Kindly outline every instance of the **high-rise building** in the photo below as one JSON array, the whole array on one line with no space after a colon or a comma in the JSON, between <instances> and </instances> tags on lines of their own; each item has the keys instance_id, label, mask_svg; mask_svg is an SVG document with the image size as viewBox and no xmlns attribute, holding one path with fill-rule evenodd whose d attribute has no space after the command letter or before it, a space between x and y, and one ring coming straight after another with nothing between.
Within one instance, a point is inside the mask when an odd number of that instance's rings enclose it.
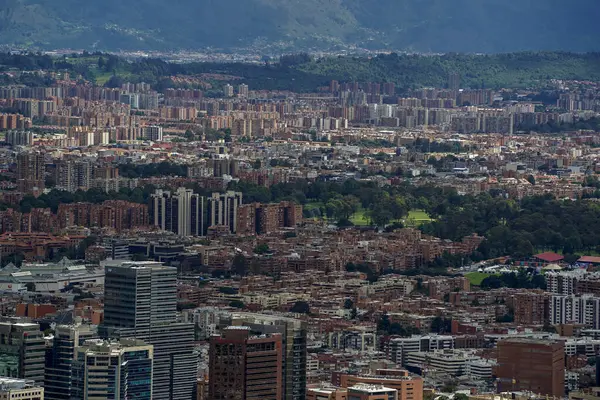
<instances>
[{"instance_id":1,"label":"high-rise building","mask_svg":"<svg viewBox=\"0 0 600 400\"><path fill-rule=\"evenodd\" d=\"M190 400L196 381L197 360L194 355L194 325L178 322L176 304L177 270L152 261L136 262L107 260L101 263L105 268L105 288L104 321L99 328L100 336L106 338L137 338L154 346L153 395L155 399L176 400Z\"/></svg>"},{"instance_id":2,"label":"high-rise building","mask_svg":"<svg viewBox=\"0 0 600 400\"><path fill-rule=\"evenodd\" d=\"M600 298L590 294L572 295L568 296L554 295L550 301L550 316L549 320L551 324L579 324L584 325L593 329L600 329Z\"/></svg>"},{"instance_id":3,"label":"high-rise building","mask_svg":"<svg viewBox=\"0 0 600 400\"><path fill-rule=\"evenodd\" d=\"M39 324L31 323L20 323L0 322L0 368L0 376L31 380L35 381L36 384L43 386L44 382L45 348L45 344Z\"/></svg>"},{"instance_id":4,"label":"high-rise building","mask_svg":"<svg viewBox=\"0 0 600 400\"><path fill-rule=\"evenodd\" d=\"M226 193L213 193L211 197L208 199L209 213L209 226L214 226L221 225L229 227L230 232L235 233L237 229L237 213L238 209L242 204L242 192L227 191Z\"/></svg>"},{"instance_id":5,"label":"high-rise building","mask_svg":"<svg viewBox=\"0 0 600 400\"><path fill-rule=\"evenodd\" d=\"M31 145L33 142L33 132L29 131L11 130L6 133L6 142L12 146L16 146L20 145L25 146Z\"/></svg>"},{"instance_id":6,"label":"high-rise building","mask_svg":"<svg viewBox=\"0 0 600 400\"><path fill-rule=\"evenodd\" d=\"M241 234L265 234L273 232L286 227L294 227L302 221L302 206L291 202L283 202L275 204L267 204L255 203L238 206L236 225L236 233Z\"/></svg>"},{"instance_id":7,"label":"high-rise building","mask_svg":"<svg viewBox=\"0 0 600 400\"><path fill-rule=\"evenodd\" d=\"M234 93L234 88L232 85L228 84L227 84L223 87L223 91L224 97L233 97Z\"/></svg>"},{"instance_id":8,"label":"high-rise building","mask_svg":"<svg viewBox=\"0 0 600 400\"><path fill-rule=\"evenodd\" d=\"M82 190L86 191L90 188L92 180L92 170L93 168L91 163L86 161L64 160L56 161L56 184L57 188L65 191L74 192L78 190Z\"/></svg>"},{"instance_id":9,"label":"high-rise building","mask_svg":"<svg viewBox=\"0 0 600 400\"><path fill-rule=\"evenodd\" d=\"M19 191L24 192L30 192L34 190L43 190L45 186L45 158L43 153L39 152L22 152L17 155L17 168L16 175Z\"/></svg>"},{"instance_id":10,"label":"high-rise building","mask_svg":"<svg viewBox=\"0 0 600 400\"><path fill-rule=\"evenodd\" d=\"M550 296L547 292L541 291L529 291L531 292L519 293L514 296L514 319L516 324L537 324L542 325L548 321L549 311L549 302Z\"/></svg>"},{"instance_id":11,"label":"high-rise building","mask_svg":"<svg viewBox=\"0 0 600 400\"><path fill-rule=\"evenodd\" d=\"M460 89L461 79L460 73L456 73L454 72L449 74L448 81L448 87L450 90L457 91Z\"/></svg>"},{"instance_id":12,"label":"high-rise building","mask_svg":"<svg viewBox=\"0 0 600 400\"><path fill-rule=\"evenodd\" d=\"M142 137L142 139L152 141L162 141L163 139L163 128L160 126L156 126L152 125L154 126L146 126L141 129Z\"/></svg>"},{"instance_id":13,"label":"high-rise building","mask_svg":"<svg viewBox=\"0 0 600 400\"><path fill-rule=\"evenodd\" d=\"M249 93L249 88L247 84L240 84L238 87L238 93L239 97L247 98Z\"/></svg>"},{"instance_id":14,"label":"high-rise building","mask_svg":"<svg viewBox=\"0 0 600 400\"><path fill-rule=\"evenodd\" d=\"M130 339L123 339L119 342L109 342L96 339L87 341L77 349L73 365L72 388L70 400L89 400L96 399L119 400L137 399L142 400L152 400L153 356L153 347L140 340Z\"/></svg>"},{"instance_id":15,"label":"high-rise building","mask_svg":"<svg viewBox=\"0 0 600 400\"><path fill-rule=\"evenodd\" d=\"M307 349L307 326L305 321L283 317L251 313L235 313L228 317L224 317L220 320L220 324L225 327L230 326L247 326L254 332L261 334L274 334L279 333L281 336L283 351L283 369L282 386L283 398L287 400L304 400L306 397L306 387L307 379L306 375Z\"/></svg>"},{"instance_id":16,"label":"high-rise building","mask_svg":"<svg viewBox=\"0 0 600 400\"><path fill-rule=\"evenodd\" d=\"M282 400L282 340L280 334L252 336L250 328L245 326L236 326L224 329L221 336L214 336L210 338L209 369L209 399L215 400L236 398L250 400Z\"/></svg>"},{"instance_id":17,"label":"high-rise building","mask_svg":"<svg viewBox=\"0 0 600 400\"><path fill-rule=\"evenodd\" d=\"M498 393L510 391L528 391L538 394L552 396L559 398L564 397L565 361L564 341L548 341L520 339L506 339L498 342L498 365L496 369L497 383L497 389Z\"/></svg>"},{"instance_id":18,"label":"high-rise building","mask_svg":"<svg viewBox=\"0 0 600 400\"><path fill-rule=\"evenodd\" d=\"M157 190L151 197L149 210L150 216L150 224L166 231L170 231L182 236L203 236L206 227L205 218L205 199L197 194L194 194L191 189L180 188L174 193L167 191Z\"/></svg>"},{"instance_id":19,"label":"high-rise building","mask_svg":"<svg viewBox=\"0 0 600 400\"><path fill-rule=\"evenodd\" d=\"M11 400L15 399L22 400L44 400L44 389L35 383L34 381L28 380L0 377L0 400Z\"/></svg>"},{"instance_id":20,"label":"high-rise building","mask_svg":"<svg viewBox=\"0 0 600 400\"><path fill-rule=\"evenodd\" d=\"M46 352L45 385L45 400L59 400L71 398L72 373L73 362L75 359L77 349L87 340L93 338L96 334L96 330L89 325L80 325L76 326L66 325L60 325L55 328L54 338L51 346Z\"/></svg>"}]
</instances>

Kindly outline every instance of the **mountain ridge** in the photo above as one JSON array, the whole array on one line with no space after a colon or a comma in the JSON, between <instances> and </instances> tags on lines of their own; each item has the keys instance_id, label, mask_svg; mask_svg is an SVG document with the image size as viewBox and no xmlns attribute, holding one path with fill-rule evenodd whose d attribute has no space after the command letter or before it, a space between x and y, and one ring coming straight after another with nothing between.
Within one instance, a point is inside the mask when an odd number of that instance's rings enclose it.
<instances>
[{"instance_id":1,"label":"mountain ridge","mask_svg":"<svg viewBox=\"0 0 600 400\"><path fill-rule=\"evenodd\" d=\"M63 48L77 48L109 50L151 50L249 47L258 42L274 48L293 50L311 48L346 48L354 46L377 49L381 48L422 52L453 52L490 53L535 50L554 50L589 51L600 50L600 25L594 20L600 11L598 0L522 0L517 3L503 0L232 0L180 0L173 2L158 0L88 0L84 2L73 0L0 0L0 44L44 49Z\"/></svg>"}]
</instances>

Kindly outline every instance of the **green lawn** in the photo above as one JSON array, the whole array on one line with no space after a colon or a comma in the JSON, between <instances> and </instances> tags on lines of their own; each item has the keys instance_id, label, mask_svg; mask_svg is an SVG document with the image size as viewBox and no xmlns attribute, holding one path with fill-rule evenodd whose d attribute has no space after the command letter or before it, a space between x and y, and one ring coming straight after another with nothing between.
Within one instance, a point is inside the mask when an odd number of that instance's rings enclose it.
<instances>
[{"instance_id":1,"label":"green lawn","mask_svg":"<svg viewBox=\"0 0 600 400\"><path fill-rule=\"evenodd\" d=\"M367 216L367 212L365 209L361 209L355 213L350 217L350 221L355 225L360 226L364 226L369 225L369 220Z\"/></svg>"},{"instance_id":2,"label":"green lawn","mask_svg":"<svg viewBox=\"0 0 600 400\"><path fill-rule=\"evenodd\" d=\"M410 210L407 219L412 219L419 222L428 222L432 220L426 212L422 210Z\"/></svg>"},{"instance_id":3,"label":"green lawn","mask_svg":"<svg viewBox=\"0 0 600 400\"><path fill-rule=\"evenodd\" d=\"M490 273L476 272L471 272L464 275L469 281L471 285L474 285L479 286L484 279L490 276L495 275Z\"/></svg>"},{"instance_id":4,"label":"green lawn","mask_svg":"<svg viewBox=\"0 0 600 400\"><path fill-rule=\"evenodd\" d=\"M421 210L411 210L408 215L403 222L405 226L410 227L417 227L422 224L428 222L432 221L432 219L425 211Z\"/></svg>"}]
</instances>

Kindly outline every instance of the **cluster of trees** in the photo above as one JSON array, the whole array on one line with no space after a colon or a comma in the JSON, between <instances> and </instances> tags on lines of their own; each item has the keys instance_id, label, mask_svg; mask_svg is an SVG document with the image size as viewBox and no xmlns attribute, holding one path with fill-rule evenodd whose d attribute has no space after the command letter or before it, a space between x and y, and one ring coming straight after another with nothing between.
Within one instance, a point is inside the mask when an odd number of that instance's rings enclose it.
<instances>
[{"instance_id":1,"label":"cluster of trees","mask_svg":"<svg viewBox=\"0 0 600 400\"><path fill-rule=\"evenodd\" d=\"M409 337L413 334L417 334L421 331L411 326L405 326L397 322L391 322L387 313L384 313L378 321L377 325L377 329L379 333L386 335L396 335L404 337Z\"/></svg>"},{"instance_id":2,"label":"cluster of trees","mask_svg":"<svg viewBox=\"0 0 600 400\"><path fill-rule=\"evenodd\" d=\"M119 164L119 172L120 176L128 178L141 178L157 176L187 176L187 166L183 165L166 162L160 162L162 163L139 164Z\"/></svg>"},{"instance_id":3,"label":"cluster of trees","mask_svg":"<svg viewBox=\"0 0 600 400\"><path fill-rule=\"evenodd\" d=\"M435 221L423 225L421 229L426 233L443 238L458 240L471 233L483 234L488 239L481 244L472 260L485 259L508 255L518 258L528 257L538 251L550 250L556 252L561 251L566 255L573 255L578 252L595 251L600 250L600 235L595 228L600 221L600 206L592 202L582 201L557 201L550 195L525 198L521 201L510 200L502 197L494 197L489 194L482 194L478 196L457 196L449 195L447 201L437 204L429 213L438 217Z\"/></svg>"},{"instance_id":4,"label":"cluster of trees","mask_svg":"<svg viewBox=\"0 0 600 400\"><path fill-rule=\"evenodd\" d=\"M483 279L480 285L481 288L486 289L495 289L503 287L514 288L537 289L546 289L546 278L541 274L529 273L522 269L517 273L505 273L497 275L492 275Z\"/></svg>"}]
</instances>

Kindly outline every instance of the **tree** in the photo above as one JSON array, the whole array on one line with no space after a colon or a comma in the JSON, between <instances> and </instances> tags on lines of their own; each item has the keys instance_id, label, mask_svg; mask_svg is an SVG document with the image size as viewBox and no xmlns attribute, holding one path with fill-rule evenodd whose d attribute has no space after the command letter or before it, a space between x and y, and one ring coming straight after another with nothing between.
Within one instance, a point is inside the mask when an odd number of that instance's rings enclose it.
<instances>
[{"instance_id":1,"label":"tree","mask_svg":"<svg viewBox=\"0 0 600 400\"><path fill-rule=\"evenodd\" d=\"M451 332L451 319L441 318L443 317L437 316L432 320L431 327L431 332L436 333L446 333Z\"/></svg>"},{"instance_id":2,"label":"tree","mask_svg":"<svg viewBox=\"0 0 600 400\"><path fill-rule=\"evenodd\" d=\"M353 303L352 299L348 298L344 301L344 309L350 310L351 309L354 307L354 303Z\"/></svg>"},{"instance_id":3,"label":"tree","mask_svg":"<svg viewBox=\"0 0 600 400\"><path fill-rule=\"evenodd\" d=\"M377 327L378 331L387 333L390 329L391 324L390 321L389 316L387 313L383 313L385 314L382 314L377 324Z\"/></svg>"},{"instance_id":4,"label":"tree","mask_svg":"<svg viewBox=\"0 0 600 400\"><path fill-rule=\"evenodd\" d=\"M231 307L242 309L246 306L245 305L242 301L236 300L234 300L230 302L229 305Z\"/></svg>"},{"instance_id":5,"label":"tree","mask_svg":"<svg viewBox=\"0 0 600 400\"><path fill-rule=\"evenodd\" d=\"M232 261L232 273L233 273L240 276L244 276L246 275L248 271L246 258L241 253L237 253L234 257Z\"/></svg>"},{"instance_id":6,"label":"tree","mask_svg":"<svg viewBox=\"0 0 600 400\"><path fill-rule=\"evenodd\" d=\"M256 246L253 251L257 254L265 254L269 252L270 251L269 246L265 243L261 243Z\"/></svg>"},{"instance_id":7,"label":"tree","mask_svg":"<svg viewBox=\"0 0 600 400\"><path fill-rule=\"evenodd\" d=\"M297 313L309 314L310 312L310 307L308 303L304 301L298 301L294 303L294 305L290 308L290 312Z\"/></svg>"}]
</instances>

